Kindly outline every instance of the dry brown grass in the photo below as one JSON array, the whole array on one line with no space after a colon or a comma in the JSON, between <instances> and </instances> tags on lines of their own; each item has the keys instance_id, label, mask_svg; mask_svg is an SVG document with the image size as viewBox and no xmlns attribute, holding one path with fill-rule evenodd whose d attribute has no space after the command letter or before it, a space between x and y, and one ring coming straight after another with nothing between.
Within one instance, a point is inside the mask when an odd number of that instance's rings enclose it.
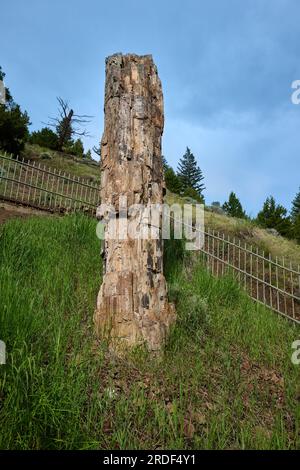
<instances>
[{"instance_id":1,"label":"dry brown grass","mask_svg":"<svg viewBox=\"0 0 300 470\"><path fill-rule=\"evenodd\" d=\"M24 152L21 156L27 159L46 166L46 167L55 169L67 174L85 179L91 182L100 182L100 170L99 166L89 164L74 157L74 156L40 147L41 146L27 144ZM42 159L41 157L44 152L52 158L48 159Z\"/></svg>"}]
</instances>

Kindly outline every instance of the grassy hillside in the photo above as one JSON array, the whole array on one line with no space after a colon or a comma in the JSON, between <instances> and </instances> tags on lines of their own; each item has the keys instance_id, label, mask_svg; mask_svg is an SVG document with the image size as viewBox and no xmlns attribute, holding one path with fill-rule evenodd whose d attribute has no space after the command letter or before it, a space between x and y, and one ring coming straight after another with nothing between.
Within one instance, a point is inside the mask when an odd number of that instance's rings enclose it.
<instances>
[{"instance_id":1,"label":"grassy hillside","mask_svg":"<svg viewBox=\"0 0 300 470\"><path fill-rule=\"evenodd\" d=\"M28 160L34 161L50 168L54 168L61 171L74 176L84 178L90 181L96 182L100 182L100 172L99 165L95 165L76 158L72 155L47 149L36 145L26 144L26 146L22 156Z\"/></svg>"},{"instance_id":2,"label":"grassy hillside","mask_svg":"<svg viewBox=\"0 0 300 470\"><path fill-rule=\"evenodd\" d=\"M179 243L169 242L165 248L165 270L169 284L171 299L176 302L178 320L161 357L153 357L143 350L137 350L120 359L109 354L105 345L94 337L92 319L100 278L99 242L95 235L95 222L87 217L77 216L35 218L9 221L0 228L0 336L7 344L7 364L0 367L0 448L19 449L115 449L136 448L173 449L300 448L300 367L291 364L291 343L299 337L299 330L274 314L253 304L230 278L214 279L206 272L199 259L185 255Z\"/></svg>"}]
</instances>

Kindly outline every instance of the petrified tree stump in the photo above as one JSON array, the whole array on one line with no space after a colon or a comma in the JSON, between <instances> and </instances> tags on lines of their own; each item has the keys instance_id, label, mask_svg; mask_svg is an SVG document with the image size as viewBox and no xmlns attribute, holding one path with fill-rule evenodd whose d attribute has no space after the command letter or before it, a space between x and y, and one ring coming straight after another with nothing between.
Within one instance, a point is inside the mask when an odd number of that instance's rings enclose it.
<instances>
[{"instance_id":1,"label":"petrified tree stump","mask_svg":"<svg viewBox=\"0 0 300 470\"><path fill-rule=\"evenodd\" d=\"M120 345L131 346L145 343L150 350L158 350L164 342L169 328L175 317L174 306L168 303L166 283L163 273L163 249L160 228L157 239L135 239L123 237L112 238L109 234L111 221L107 211L102 207L105 204L114 208L119 223L124 215L120 209L120 197L127 198L127 206L140 203L145 207L149 204L162 204L165 189L161 153L161 139L164 123L162 90L156 67L150 55L142 56L117 54L107 58L106 63L105 107L105 126L101 144L101 205L97 217L106 221L104 248L104 275L97 301L97 308L95 314L95 322L98 333L108 332L114 348ZM136 217L136 213L132 210L128 217L128 223Z\"/></svg>"}]
</instances>

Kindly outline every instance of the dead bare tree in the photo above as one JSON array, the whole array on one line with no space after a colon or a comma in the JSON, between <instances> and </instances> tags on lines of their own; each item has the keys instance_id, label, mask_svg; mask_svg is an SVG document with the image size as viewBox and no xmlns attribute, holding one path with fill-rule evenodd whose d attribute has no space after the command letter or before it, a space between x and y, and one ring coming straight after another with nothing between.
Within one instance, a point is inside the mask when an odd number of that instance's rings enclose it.
<instances>
[{"instance_id":1,"label":"dead bare tree","mask_svg":"<svg viewBox=\"0 0 300 470\"><path fill-rule=\"evenodd\" d=\"M92 149L94 152L95 153L100 157L100 161L101 159L101 144L99 144L98 148L95 144L95 147L94 145Z\"/></svg>"},{"instance_id":2,"label":"dead bare tree","mask_svg":"<svg viewBox=\"0 0 300 470\"><path fill-rule=\"evenodd\" d=\"M81 129L81 127L90 122L92 116L86 115L78 115L74 113L73 109L71 109L68 102L57 96L58 105L59 103L58 113L58 117L54 118L50 116L50 120L47 125L55 128L58 138L58 150L62 150L64 146L65 146L71 141L73 136L90 136L86 129Z\"/></svg>"}]
</instances>

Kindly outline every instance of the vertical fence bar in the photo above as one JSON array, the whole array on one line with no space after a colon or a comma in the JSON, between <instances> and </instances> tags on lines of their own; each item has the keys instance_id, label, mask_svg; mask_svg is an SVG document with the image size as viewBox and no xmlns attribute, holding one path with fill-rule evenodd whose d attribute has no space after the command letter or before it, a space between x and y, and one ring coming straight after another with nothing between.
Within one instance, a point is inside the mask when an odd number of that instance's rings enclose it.
<instances>
[{"instance_id":1,"label":"vertical fence bar","mask_svg":"<svg viewBox=\"0 0 300 470\"><path fill-rule=\"evenodd\" d=\"M94 185L94 205L97 206L98 204L98 189L96 185Z\"/></svg>"},{"instance_id":2,"label":"vertical fence bar","mask_svg":"<svg viewBox=\"0 0 300 470\"><path fill-rule=\"evenodd\" d=\"M10 189L9 194L9 199L13 200L13 194L14 188L16 183L15 183L17 175L17 161L18 160L14 159L12 161L12 173Z\"/></svg>"},{"instance_id":3,"label":"vertical fence bar","mask_svg":"<svg viewBox=\"0 0 300 470\"><path fill-rule=\"evenodd\" d=\"M280 304L279 287L279 281L278 264L278 257L276 256L276 288L277 289L276 292L277 306L277 310L280 311Z\"/></svg>"},{"instance_id":4,"label":"vertical fence bar","mask_svg":"<svg viewBox=\"0 0 300 470\"><path fill-rule=\"evenodd\" d=\"M207 233L207 258L206 262L208 271L210 272L211 257L210 254L210 229L208 226ZM205 240L204 242L204 250L205 248Z\"/></svg>"},{"instance_id":5,"label":"vertical fence bar","mask_svg":"<svg viewBox=\"0 0 300 470\"><path fill-rule=\"evenodd\" d=\"M31 173L29 185L30 185L28 189L28 196L27 201L29 204L31 200L31 196L33 183L34 167L35 163L33 161L33 164L31 166Z\"/></svg>"},{"instance_id":6,"label":"vertical fence bar","mask_svg":"<svg viewBox=\"0 0 300 470\"><path fill-rule=\"evenodd\" d=\"M4 177L9 178L10 172L10 170L12 159L10 158L7 170L7 171L6 175L4 172ZM8 179L6 179L5 182L3 195L4 195L5 198L6 196L7 189L8 183ZM5 159L3 159L3 168L5 172L4 164L5 166Z\"/></svg>"},{"instance_id":7,"label":"vertical fence bar","mask_svg":"<svg viewBox=\"0 0 300 470\"><path fill-rule=\"evenodd\" d=\"M76 208L76 195L74 199L74 189L75 177L72 178L71 193L71 206L72 210L75 210Z\"/></svg>"},{"instance_id":8,"label":"vertical fence bar","mask_svg":"<svg viewBox=\"0 0 300 470\"><path fill-rule=\"evenodd\" d=\"M14 169L12 179L10 191L10 199L12 199L13 195L13 189L15 182L16 176L17 162L15 159L14 164Z\"/></svg>"},{"instance_id":9,"label":"vertical fence bar","mask_svg":"<svg viewBox=\"0 0 300 470\"><path fill-rule=\"evenodd\" d=\"M90 188L88 188L87 202L90 202ZM88 181L87 179L87 183L88 185Z\"/></svg>"},{"instance_id":10,"label":"vertical fence bar","mask_svg":"<svg viewBox=\"0 0 300 470\"><path fill-rule=\"evenodd\" d=\"M44 183L45 169L45 165L42 170L41 168L42 177L41 180L40 188L39 199L38 204L40 208L42 200L42 199L44 187Z\"/></svg>"},{"instance_id":11,"label":"vertical fence bar","mask_svg":"<svg viewBox=\"0 0 300 470\"><path fill-rule=\"evenodd\" d=\"M27 183L28 169L29 168L28 165L24 165L24 178L22 182L23 186L23 189L21 198L21 202L24 202L25 200L25 192L27 187Z\"/></svg>"},{"instance_id":12,"label":"vertical fence bar","mask_svg":"<svg viewBox=\"0 0 300 470\"><path fill-rule=\"evenodd\" d=\"M52 189L51 189L54 194L53 207L54 211L56 211L57 207L57 186L58 176L58 172L55 168L54 170L54 175L53 180Z\"/></svg>"},{"instance_id":13,"label":"vertical fence bar","mask_svg":"<svg viewBox=\"0 0 300 470\"><path fill-rule=\"evenodd\" d=\"M256 249L256 299L259 300L259 251L257 246Z\"/></svg>"},{"instance_id":14,"label":"vertical fence bar","mask_svg":"<svg viewBox=\"0 0 300 470\"><path fill-rule=\"evenodd\" d=\"M291 260L290 263L290 268L291 286L291 290L292 298L291 296L292 302L292 315L294 319L295 317L295 306L294 289L294 284L293 267Z\"/></svg>"},{"instance_id":15,"label":"vertical fence bar","mask_svg":"<svg viewBox=\"0 0 300 470\"><path fill-rule=\"evenodd\" d=\"M244 245L244 273L245 271L244 278L244 289L247 290L247 279L248 281L247 274L247 246L245 242Z\"/></svg>"},{"instance_id":16,"label":"vertical fence bar","mask_svg":"<svg viewBox=\"0 0 300 470\"><path fill-rule=\"evenodd\" d=\"M61 201L60 208L64 208L66 198L65 200L66 191L65 189L66 183L67 180L66 181L67 176L65 172L64 172L62 176L61 183L62 181L62 187L60 193L61 191ZM67 183L68 184L68 182Z\"/></svg>"},{"instance_id":17,"label":"vertical fence bar","mask_svg":"<svg viewBox=\"0 0 300 470\"><path fill-rule=\"evenodd\" d=\"M253 247L251 244L250 249L250 293L252 297L253 295Z\"/></svg>"},{"instance_id":18,"label":"vertical fence bar","mask_svg":"<svg viewBox=\"0 0 300 470\"><path fill-rule=\"evenodd\" d=\"M231 247L231 242L229 234L228 233L227 240L227 260L228 274L230 271L230 265L232 264L230 254L231 256L230 245Z\"/></svg>"},{"instance_id":19,"label":"vertical fence bar","mask_svg":"<svg viewBox=\"0 0 300 470\"><path fill-rule=\"evenodd\" d=\"M217 267L216 266L217 270L217 277L219 277L219 240L220 242L219 237L219 232L217 232L217 253L216 257Z\"/></svg>"},{"instance_id":20,"label":"vertical fence bar","mask_svg":"<svg viewBox=\"0 0 300 470\"><path fill-rule=\"evenodd\" d=\"M236 242L235 235L233 239L233 243L232 258L233 256L232 264L234 268L234 275L236 278L236 268L235 270L236 266Z\"/></svg>"},{"instance_id":21,"label":"vertical fence bar","mask_svg":"<svg viewBox=\"0 0 300 470\"><path fill-rule=\"evenodd\" d=\"M239 238L238 243L238 279L240 283L241 281L241 243Z\"/></svg>"},{"instance_id":22,"label":"vertical fence bar","mask_svg":"<svg viewBox=\"0 0 300 470\"><path fill-rule=\"evenodd\" d=\"M20 168L19 177L17 181L17 189L16 193L15 200L18 200L18 198L20 186L22 174L22 165L24 162L24 157L21 162L18 163L20 163L19 170Z\"/></svg>"},{"instance_id":23,"label":"vertical fence bar","mask_svg":"<svg viewBox=\"0 0 300 470\"><path fill-rule=\"evenodd\" d=\"M81 180L80 193L80 202L81 200L80 204L80 208L81 208L83 197L83 185Z\"/></svg>"},{"instance_id":24,"label":"vertical fence bar","mask_svg":"<svg viewBox=\"0 0 300 470\"><path fill-rule=\"evenodd\" d=\"M269 274L270 282L270 305L272 309L273 307L273 299L272 276L272 262L271 255L269 252Z\"/></svg>"},{"instance_id":25,"label":"vertical fence bar","mask_svg":"<svg viewBox=\"0 0 300 470\"><path fill-rule=\"evenodd\" d=\"M70 174L63 173L66 178L65 180L64 178L63 190L62 192L64 196L63 206L68 209L70 207L71 207L70 191Z\"/></svg>"},{"instance_id":26,"label":"vertical fence bar","mask_svg":"<svg viewBox=\"0 0 300 470\"><path fill-rule=\"evenodd\" d=\"M49 183L50 173L48 170L47 174L45 188L45 192L44 203L45 207L49 207L49 201L50 203L49 197L50 199L49 192Z\"/></svg>"},{"instance_id":27,"label":"vertical fence bar","mask_svg":"<svg viewBox=\"0 0 300 470\"><path fill-rule=\"evenodd\" d=\"M37 193L37 188L39 185L40 165L40 163L39 163L36 168L35 171L35 185L34 194L33 198L35 204L36 203Z\"/></svg>"},{"instance_id":28,"label":"vertical fence bar","mask_svg":"<svg viewBox=\"0 0 300 470\"><path fill-rule=\"evenodd\" d=\"M78 205L78 199L79 185L80 183L79 176L76 182L75 200L75 203L74 208L76 212Z\"/></svg>"},{"instance_id":29,"label":"vertical fence bar","mask_svg":"<svg viewBox=\"0 0 300 470\"><path fill-rule=\"evenodd\" d=\"M50 192L49 207L52 208L53 200L53 196L56 196L52 193L54 193L54 187L55 177L53 174L51 175L50 188ZM56 169L54 168L52 171L52 173L56 173Z\"/></svg>"},{"instance_id":30,"label":"vertical fence bar","mask_svg":"<svg viewBox=\"0 0 300 470\"><path fill-rule=\"evenodd\" d=\"M222 243L222 276L224 275L225 267L224 261L225 257L225 235L223 232Z\"/></svg>"},{"instance_id":31,"label":"vertical fence bar","mask_svg":"<svg viewBox=\"0 0 300 470\"><path fill-rule=\"evenodd\" d=\"M87 180L84 180L85 186L85 195L84 200L85 198L85 205L87 201L87 193L88 189L87 184Z\"/></svg>"},{"instance_id":32,"label":"vertical fence bar","mask_svg":"<svg viewBox=\"0 0 300 470\"><path fill-rule=\"evenodd\" d=\"M212 273L214 276L215 270L215 257L214 259L215 253L215 232L213 228L212 233L212 262L211 260L212 264Z\"/></svg>"},{"instance_id":33,"label":"vertical fence bar","mask_svg":"<svg viewBox=\"0 0 300 470\"><path fill-rule=\"evenodd\" d=\"M298 301L299 306L300 304L300 267L298 264L298 283L297 292L297 296L299 300ZM298 313L300 313L300 309L299 308Z\"/></svg>"},{"instance_id":34,"label":"vertical fence bar","mask_svg":"<svg viewBox=\"0 0 300 470\"><path fill-rule=\"evenodd\" d=\"M283 256L282 260L283 270L283 280L284 298L284 310L285 316L287 313L287 304L286 287L286 270L285 263L285 259Z\"/></svg>"},{"instance_id":35,"label":"vertical fence bar","mask_svg":"<svg viewBox=\"0 0 300 470\"><path fill-rule=\"evenodd\" d=\"M61 169L59 172L59 177L57 187L57 192L59 193L58 198L58 207L59 211L61 209L62 201L62 195L61 197L62 191L59 187L61 182L62 186L63 186L64 182L63 175L61 173Z\"/></svg>"},{"instance_id":36,"label":"vertical fence bar","mask_svg":"<svg viewBox=\"0 0 300 470\"><path fill-rule=\"evenodd\" d=\"M265 276L265 254L263 249L262 256L263 256L262 263L262 269L263 285L263 303L266 304L266 293Z\"/></svg>"}]
</instances>

